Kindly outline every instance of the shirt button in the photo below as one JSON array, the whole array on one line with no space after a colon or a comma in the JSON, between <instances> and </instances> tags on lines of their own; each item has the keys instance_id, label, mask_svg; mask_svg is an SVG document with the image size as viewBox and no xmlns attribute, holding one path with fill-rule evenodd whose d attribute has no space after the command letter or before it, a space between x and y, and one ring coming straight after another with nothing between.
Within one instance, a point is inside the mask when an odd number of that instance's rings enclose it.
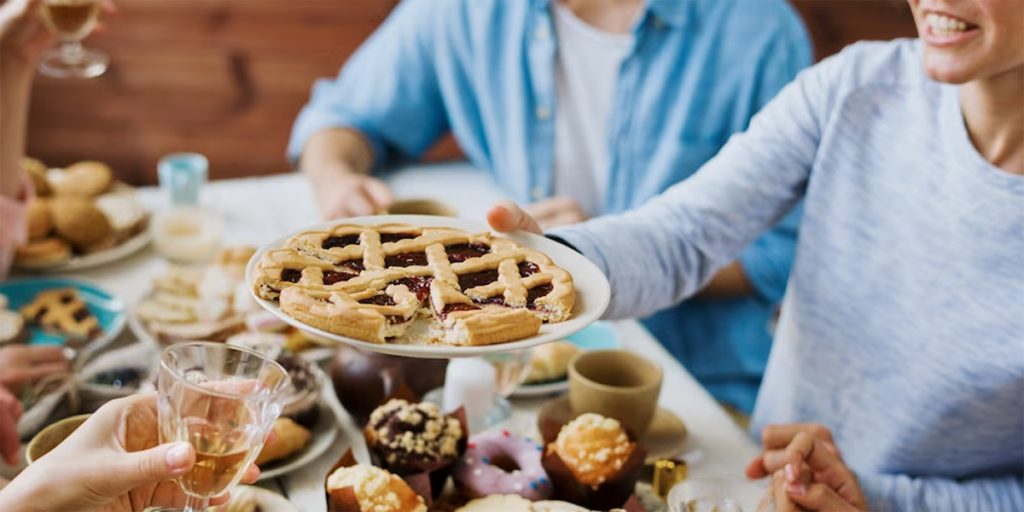
<instances>
[{"instance_id":1,"label":"shirt button","mask_svg":"<svg viewBox=\"0 0 1024 512\"><path fill-rule=\"evenodd\" d=\"M531 196L534 201L538 201L545 198L545 192L543 188L539 186L535 186L531 191Z\"/></svg>"},{"instance_id":2,"label":"shirt button","mask_svg":"<svg viewBox=\"0 0 1024 512\"><path fill-rule=\"evenodd\" d=\"M549 108L545 106L541 106L537 108L535 113L537 118L541 120L546 120L551 117L551 112Z\"/></svg>"}]
</instances>

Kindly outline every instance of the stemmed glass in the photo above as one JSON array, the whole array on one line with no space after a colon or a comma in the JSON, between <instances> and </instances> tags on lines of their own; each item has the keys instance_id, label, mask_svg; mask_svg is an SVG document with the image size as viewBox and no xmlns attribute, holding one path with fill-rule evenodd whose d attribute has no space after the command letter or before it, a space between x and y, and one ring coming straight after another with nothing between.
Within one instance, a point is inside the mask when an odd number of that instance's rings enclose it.
<instances>
[{"instance_id":1,"label":"stemmed glass","mask_svg":"<svg viewBox=\"0 0 1024 512\"><path fill-rule=\"evenodd\" d=\"M282 392L288 385L288 374L278 363L250 350L219 343L190 342L172 345L163 352L158 379L158 408L161 443L184 441L190 443L196 451L196 463L190 471L176 480L186 495L184 512L203 511L208 505L210 499L222 495L236 485L261 450L265 439L282 409Z\"/></svg>"},{"instance_id":2,"label":"stemmed glass","mask_svg":"<svg viewBox=\"0 0 1024 512\"><path fill-rule=\"evenodd\" d=\"M42 74L59 78L75 77L80 78L92 78L102 75L108 67L109 58L99 51L86 49L81 45L81 40L91 33L97 23L102 0L43 0L40 10L40 15L44 23L60 39L60 45L45 52L41 58L39 70Z\"/></svg>"}]
</instances>

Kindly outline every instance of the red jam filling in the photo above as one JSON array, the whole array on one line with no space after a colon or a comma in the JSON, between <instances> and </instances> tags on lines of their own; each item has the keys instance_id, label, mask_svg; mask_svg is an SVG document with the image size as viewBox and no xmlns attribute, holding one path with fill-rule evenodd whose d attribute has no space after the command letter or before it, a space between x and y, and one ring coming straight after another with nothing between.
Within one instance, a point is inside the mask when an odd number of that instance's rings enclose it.
<instances>
[{"instance_id":1,"label":"red jam filling","mask_svg":"<svg viewBox=\"0 0 1024 512\"><path fill-rule=\"evenodd\" d=\"M553 285L549 283L547 284L543 284L528 290L527 301L527 308L535 308L535 304L536 300L549 294L553 289Z\"/></svg>"},{"instance_id":2,"label":"red jam filling","mask_svg":"<svg viewBox=\"0 0 1024 512\"><path fill-rule=\"evenodd\" d=\"M460 275L458 278L460 287L462 291L472 288L489 284L498 280L498 269L491 269L482 271L465 274Z\"/></svg>"},{"instance_id":3,"label":"red jam filling","mask_svg":"<svg viewBox=\"0 0 1024 512\"><path fill-rule=\"evenodd\" d=\"M393 298L385 294L380 294L358 301L362 304L370 304L382 306L391 306L395 305Z\"/></svg>"},{"instance_id":4,"label":"red jam filling","mask_svg":"<svg viewBox=\"0 0 1024 512\"><path fill-rule=\"evenodd\" d=\"M535 264L531 262L527 261L523 261L518 264L519 273L521 277L525 278L540 271L539 267Z\"/></svg>"},{"instance_id":5,"label":"red jam filling","mask_svg":"<svg viewBox=\"0 0 1024 512\"><path fill-rule=\"evenodd\" d=\"M343 282L351 279L357 276L353 274L325 270L323 273L323 284L329 286L339 282Z\"/></svg>"},{"instance_id":6,"label":"red jam filling","mask_svg":"<svg viewBox=\"0 0 1024 512\"><path fill-rule=\"evenodd\" d=\"M398 267L421 266L427 264L427 257L425 252L419 253L410 253L396 254L385 257L385 267Z\"/></svg>"},{"instance_id":7,"label":"red jam filling","mask_svg":"<svg viewBox=\"0 0 1024 512\"><path fill-rule=\"evenodd\" d=\"M350 235L327 237L322 244L322 249L329 249L337 247L345 247L351 245L358 245L360 241L360 234L352 234Z\"/></svg>"},{"instance_id":8,"label":"red jam filling","mask_svg":"<svg viewBox=\"0 0 1024 512\"><path fill-rule=\"evenodd\" d=\"M282 270L280 278L284 281L293 283L297 283L301 278L302 274L300 270L294 269L289 269L287 268Z\"/></svg>"},{"instance_id":9,"label":"red jam filling","mask_svg":"<svg viewBox=\"0 0 1024 512\"><path fill-rule=\"evenodd\" d=\"M456 244L446 248L449 262L454 263L461 262L488 254L491 250L488 246L480 244Z\"/></svg>"},{"instance_id":10,"label":"red jam filling","mask_svg":"<svg viewBox=\"0 0 1024 512\"><path fill-rule=\"evenodd\" d=\"M446 319L448 315L454 312L460 311L464 311L479 310L480 308L476 306L469 304L455 303L457 304L449 304L443 307L442 311L438 315L442 321Z\"/></svg>"},{"instance_id":11,"label":"red jam filling","mask_svg":"<svg viewBox=\"0 0 1024 512\"><path fill-rule=\"evenodd\" d=\"M415 238L417 235L406 233L380 233L380 239L382 243L387 243L399 241L401 240Z\"/></svg>"},{"instance_id":12,"label":"red jam filling","mask_svg":"<svg viewBox=\"0 0 1024 512\"><path fill-rule=\"evenodd\" d=\"M415 294L419 302L424 302L429 296L431 283L433 278L428 276L415 276L411 277L403 278L393 282L396 284L405 285L409 290L411 292Z\"/></svg>"}]
</instances>

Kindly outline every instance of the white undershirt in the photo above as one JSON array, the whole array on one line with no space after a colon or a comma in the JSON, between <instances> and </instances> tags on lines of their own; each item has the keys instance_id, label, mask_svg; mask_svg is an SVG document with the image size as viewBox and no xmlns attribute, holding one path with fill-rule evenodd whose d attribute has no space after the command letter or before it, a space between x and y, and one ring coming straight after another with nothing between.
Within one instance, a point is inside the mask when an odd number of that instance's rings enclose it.
<instances>
[{"instance_id":1,"label":"white undershirt","mask_svg":"<svg viewBox=\"0 0 1024 512\"><path fill-rule=\"evenodd\" d=\"M554 28L557 39L557 50L555 76L556 97L554 169L554 191L556 195L572 197L578 201L586 213L593 216L602 212L609 179L608 123L620 66L633 45L633 35L604 32L579 19L568 7L557 1L552 3Z\"/></svg>"}]
</instances>

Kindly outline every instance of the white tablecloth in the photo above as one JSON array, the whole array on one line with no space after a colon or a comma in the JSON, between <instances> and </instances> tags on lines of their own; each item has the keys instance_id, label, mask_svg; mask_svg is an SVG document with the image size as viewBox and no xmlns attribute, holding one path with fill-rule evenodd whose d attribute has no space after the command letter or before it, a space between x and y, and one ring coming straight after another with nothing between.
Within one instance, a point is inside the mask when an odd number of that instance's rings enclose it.
<instances>
[{"instance_id":1,"label":"white tablecloth","mask_svg":"<svg viewBox=\"0 0 1024 512\"><path fill-rule=\"evenodd\" d=\"M636 321L616 321L612 325L627 348L663 365L665 372L660 405L682 418L689 430L687 452L700 453L700 459L690 466L690 476L721 474L741 475L746 462L757 453L757 446L682 366ZM222 213L225 220L225 244L248 244L259 246L287 233L320 220L308 182L298 175L291 174L271 177L220 181L209 184L203 192L202 203ZM482 219L487 208L503 196L490 178L465 164L414 166L388 177L397 198L434 198L454 205L464 217ZM359 460L368 460L358 430L341 410L343 431L334 447L316 461L274 482L266 482L267 487L285 493L302 512L326 511L322 487L326 471L351 444ZM132 257L111 266L74 273L75 277L96 283L132 304L148 291L152 278L161 274L166 264L149 248ZM164 199L157 189L141 189L143 200L153 208L162 208ZM515 402L521 414L536 410L543 400Z\"/></svg>"}]
</instances>

